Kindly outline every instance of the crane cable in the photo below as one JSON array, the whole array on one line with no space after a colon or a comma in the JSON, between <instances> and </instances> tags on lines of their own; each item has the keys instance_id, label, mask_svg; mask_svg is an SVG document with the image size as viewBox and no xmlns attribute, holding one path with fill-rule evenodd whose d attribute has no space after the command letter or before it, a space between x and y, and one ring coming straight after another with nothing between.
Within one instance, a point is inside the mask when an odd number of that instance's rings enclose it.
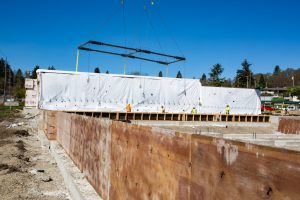
<instances>
[{"instance_id":1,"label":"crane cable","mask_svg":"<svg viewBox=\"0 0 300 200\"><path fill-rule=\"evenodd\" d=\"M119 6L118 6L100 25L100 26L97 26L97 29L94 29L94 31L92 31L89 33L89 37L92 38L96 35L98 31L98 27L101 27L100 28L101 30L99 32L103 30L101 28L106 26L112 19L116 14L117 16L117 12L118 14L121 7ZM76 72L78 71L79 61L79 50L77 50L76 61Z\"/></svg>"},{"instance_id":2,"label":"crane cable","mask_svg":"<svg viewBox=\"0 0 300 200\"><path fill-rule=\"evenodd\" d=\"M146 4L146 0L144 0L144 12L145 10L147 20L152 32L153 32L156 42L157 42L162 53L165 54L165 52L160 41L155 28L152 21L150 13L148 11ZM168 65L164 65L166 66L166 75L164 76L168 77ZM150 0L151 6L154 6L154 0ZM167 58L163 58L165 59L165 62L167 62Z\"/></svg>"},{"instance_id":3,"label":"crane cable","mask_svg":"<svg viewBox=\"0 0 300 200\"><path fill-rule=\"evenodd\" d=\"M124 45L126 47L127 45L127 37L126 22L125 7L125 0L120 0L120 1L122 8L122 15L123 29ZM123 61L123 65L124 65L123 67L124 71L124 75L126 75L126 68L127 58L125 57ZM127 50L125 49L124 52L126 55L127 51Z\"/></svg>"},{"instance_id":4,"label":"crane cable","mask_svg":"<svg viewBox=\"0 0 300 200\"><path fill-rule=\"evenodd\" d=\"M183 58L184 57L185 57L183 52L174 36L167 25L161 14L159 6L156 6L158 11L158 15L165 29L166 29L174 43L177 49Z\"/></svg>"},{"instance_id":5,"label":"crane cable","mask_svg":"<svg viewBox=\"0 0 300 200\"><path fill-rule=\"evenodd\" d=\"M184 57L185 57L183 52L174 36L167 25L161 14L160 7L158 6L156 6L158 11L158 15L159 17L161 22L168 33L173 41L173 42L175 45L177 49L183 58ZM187 77L186 76L186 60L184 60L183 67L183 74L184 74L183 78ZM186 81L184 78L184 93L186 96ZM154 0L150 0L152 1Z\"/></svg>"},{"instance_id":6,"label":"crane cable","mask_svg":"<svg viewBox=\"0 0 300 200\"><path fill-rule=\"evenodd\" d=\"M149 25L153 33L158 44L160 49L162 52L162 53L166 54L165 53L160 41L155 28L152 21L150 14L148 11L148 10L146 6L146 2L145 4L146 1L144 1L145 5L144 4L144 8L148 22ZM151 2L151 5L155 5L154 4L154 1L152 0L150 1L153 2L152 4ZM166 59L165 57L165 61L167 61Z\"/></svg>"}]
</instances>

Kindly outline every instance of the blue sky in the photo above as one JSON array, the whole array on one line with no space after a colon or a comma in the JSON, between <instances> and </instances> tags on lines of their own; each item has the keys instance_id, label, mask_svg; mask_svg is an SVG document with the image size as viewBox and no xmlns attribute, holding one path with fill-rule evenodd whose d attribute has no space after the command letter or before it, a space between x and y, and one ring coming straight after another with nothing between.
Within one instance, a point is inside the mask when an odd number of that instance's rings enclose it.
<instances>
[{"instance_id":1,"label":"blue sky","mask_svg":"<svg viewBox=\"0 0 300 200\"><path fill-rule=\"evenodd\" d=\"M30 70L36 65L47 67L52 65L61 70L75 70L76 49L78 45L90 39L116 44L125 44L125 39L128 46L147 48L154 51L160 51L186 57L188 61L169 66L169 75L174 77L179 69L187 77L199 77L204 73L208 73L214 63L221 63L225 69L224 76L233 78L243 59L247 58L252 64L252 69L255 73L262 72L272 72L276 64L280 65L284 69L288 67L296 68L300 67L300 1L294 0L246 0L240 1L218 0L195 1L189 0L175 0L171 1L153 0L153 7L150 0L126 0L124 9L126 30L124 35L123 11L119 0L87 0L83 1L69 0L0 0L1 5L0 18L1 25L0 32L0 56L7 56L10 63L14 69ZM102 54L88 53L80 54L79 71L91 71L98 66L102 72L108 70L112 73L123 73L123 64L127 64L127 72L138 71L156 76L161 69L165 75L165 66L138 61L134 62L125 59ZM180 48L178 49L172 38L176 40ZM146 13L148 13L151 22L150 24ZM144 2L146 2L146 12L144 8Z\"/></svg>"}]
</instances>

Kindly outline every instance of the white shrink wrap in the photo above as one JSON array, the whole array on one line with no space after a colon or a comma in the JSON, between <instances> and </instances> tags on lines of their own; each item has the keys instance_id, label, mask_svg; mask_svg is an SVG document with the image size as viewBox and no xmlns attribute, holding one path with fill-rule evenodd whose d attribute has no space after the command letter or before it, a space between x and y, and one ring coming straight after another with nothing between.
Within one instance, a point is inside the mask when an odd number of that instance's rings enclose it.
<instances>
[{"instance_id":1,"label":"white shrink wrap","mask_svg":"<svg viewBox=\"0 0 300 200\"><path fill-rule=\"evenodd\" d=\"M183 113L190 113L193 107L203 113L224 113L226 104L232 105L232 113L237 114L260 114L260 102L258 93L252 89L242 89L202 87L198 79L184 79L144 76L120 75L61 71L47 70L38 70L39 88L39 96L38 105L40 109L72 111L113 111L117 112L124 111L127 103L131 104L133 112L160 112L163 105L166 112ZM235 98L231 95L239 95Z\"/></svg>"}]
</instances>

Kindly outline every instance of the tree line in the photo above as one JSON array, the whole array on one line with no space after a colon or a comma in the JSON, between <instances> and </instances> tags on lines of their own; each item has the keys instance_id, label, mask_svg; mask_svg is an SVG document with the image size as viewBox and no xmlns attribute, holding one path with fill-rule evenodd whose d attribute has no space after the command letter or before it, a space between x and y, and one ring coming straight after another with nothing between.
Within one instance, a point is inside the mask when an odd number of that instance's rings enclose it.
<instances>
[{"instance_id":1,"label":"tree line","mask_svg":"<svg viewBox=\"0 0 300 200\"><path fill-rule=\"evenodd\" d=\"M13 70L10 64L5 59L1 58L0 59L0 94L1 96L5 95L7 97L13 97L19 99L25 98L25 88L24 86L25 82L25 78L31 78L36 79L37 77L36 71L41 68L39 67L41 66L35 66L32 71L25 71L23 72L20 68L16 70ZM48 69L51 70L55 70L55 66L49 66Z\"/></svg>"},{"instance_id":2,"label":"tree line","mask_svg":"<svg viewBox=\"0 0 300 200\"><path fill-rule=\"evenodd\" d=\"M200 82L204 85L208 86L225 87L253 88L261 89L268 88L273 88L292 87L300 85L300 68L295 69L291 68L288 68L284 70L281 70L280 66L276 65L272 73L258 73L254 74L251 69L252 64L246 59L241 63L241 68L237 70L235 77L233 79L222 77L222 73L225 71L221 64L218 63L212 66L211 71L208 78L205 72L200 78Z\"/></svg>"}]
</instances>

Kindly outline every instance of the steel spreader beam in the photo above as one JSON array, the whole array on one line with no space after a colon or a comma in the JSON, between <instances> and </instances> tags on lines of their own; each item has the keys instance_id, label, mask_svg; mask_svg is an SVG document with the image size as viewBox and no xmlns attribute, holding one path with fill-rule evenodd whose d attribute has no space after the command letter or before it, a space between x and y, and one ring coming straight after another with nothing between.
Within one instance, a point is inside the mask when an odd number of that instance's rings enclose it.
<instances>
[{"instance_id":1,"label":"steel spreader beam","mask_svg":"<svg viewBox=\"0 0 300 200\"><path fill-rule=\"evenodd\" d=\"M177 62L186 60L187 59L183 57L170 55L151 51L137 48L134 48L117 45L100 42L99 41L89 40L89 41L83 44L78 47L78 50L81 50L95 52L113 55L125 57L133 59L137 59L146 61L153 62L164 65L169 65ZM90 48L90 44L100 46L106 46L118 49L123 49L131 51L128 53L120 53L109 51L100 50L92 48ZM132 54L150 54L159 56L164 57L171 58L174 60L170 61L165 61L150 59L143 56L136 56ZM88 47L86 46L89 45Z\"/></svg>"}]
</instances>

